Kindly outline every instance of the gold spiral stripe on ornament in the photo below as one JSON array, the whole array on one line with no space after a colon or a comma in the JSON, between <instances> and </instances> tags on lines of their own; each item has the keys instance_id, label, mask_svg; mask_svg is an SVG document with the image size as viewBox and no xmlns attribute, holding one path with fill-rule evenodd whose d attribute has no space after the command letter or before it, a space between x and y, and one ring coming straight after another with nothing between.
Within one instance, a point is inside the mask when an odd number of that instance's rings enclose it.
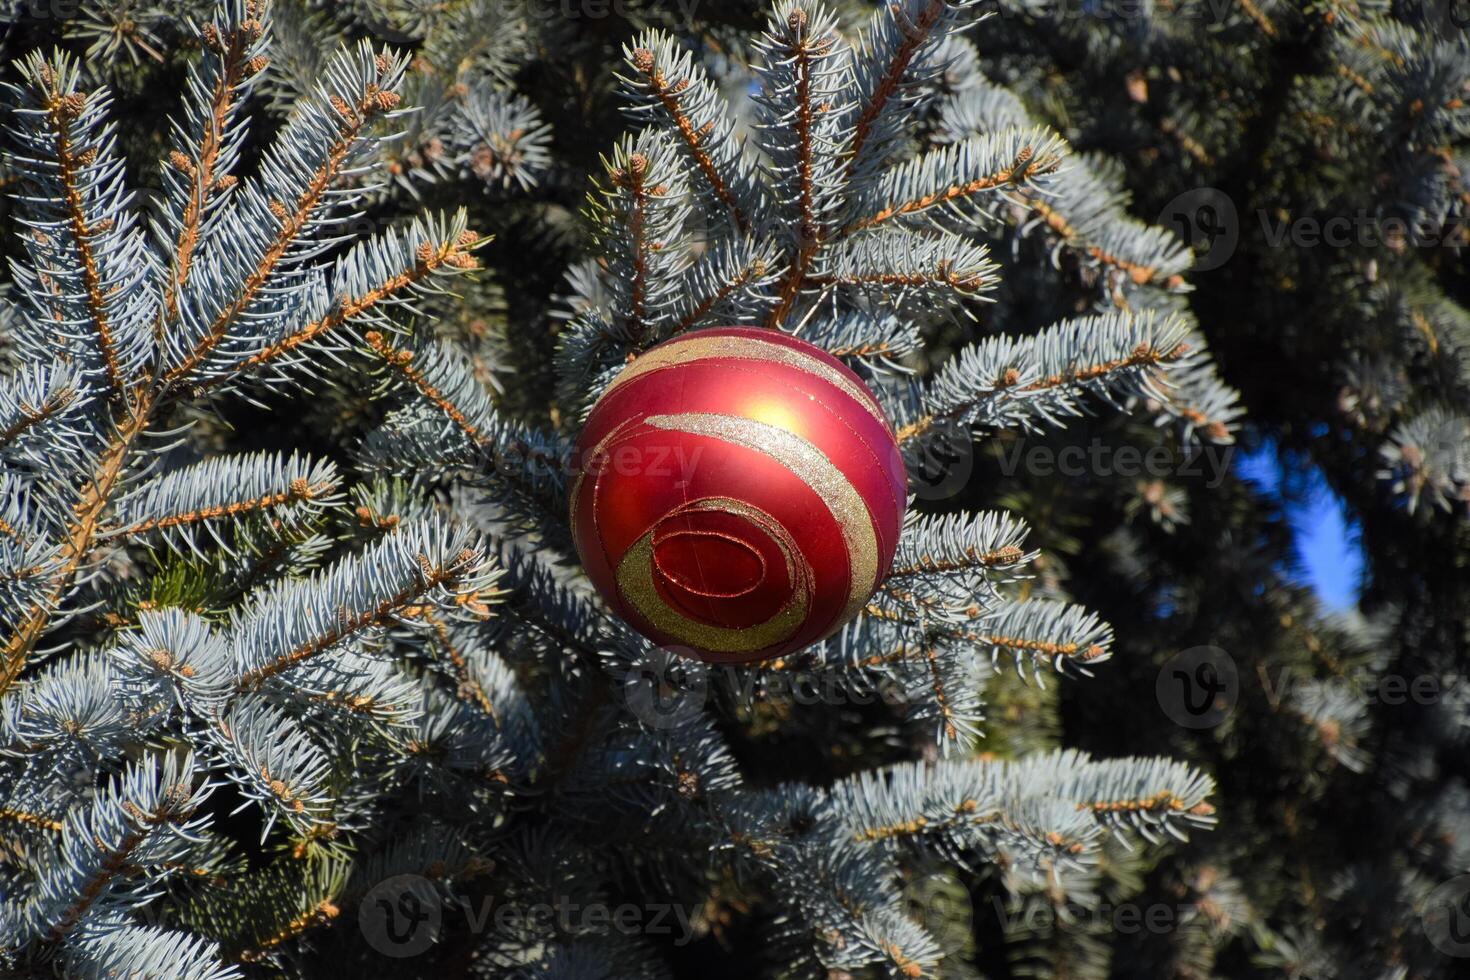
<instances>
[{"instance_id":1,"label":"gold spiral stripe on ornament","mask_svg":"<svg viewBox=\"0 0 1470 980\"><path fill-rule=\"evenodd\" d=\"M649 416L644 421L653 427L713 438L749 449L769 458L783 466L809 487L826 506L841 530L848 554L850 574L849 596L839 621L846 622L855 617L866 605L877 584L878 564L878 545L871 517L860 494L838 467L812 443L790 431L749 418L713 413L684 413Z\"/></svg>"},{"instance_id":2,"label":"gold spiral stripe on ornament","mask_svg":"<svg viewBox=\"0 0 1470 980\"><path fill-rule=\"evenodd\" d=\"M784 530L770 515L747 503L730 498L714 497L691 502L667 516L703 511L739 514L767 533L784 558L791 594L781 608L766 621L747 627L736 628L722 627L691 619L668 604L657 590L653 578L653 528L646 532L629 548L616 569L616 579L620 594L658 630L689 644L720 653L749 653L777 644L793 636L803 625L809 612L810 594L810 572L800 554L796 554Z\"/></svg>"},{"instance_id":3,"label":"gold spiral stripe on ornament","mask_svg":"<svg viewBox=\"0 0 1470 980\"><path fill-rule=\"evenodd\" d=\"M888 421L871 396L861 385L833 366L801 350L751 337L712 336L700 337L696 335L686 340L657 347L641 355L615 377L605 391L610 391L647 373L700 360L723 358L775 362L806 372L840 389L856 401L886 429L891 432Z\"/></svg>"}]
</instances>

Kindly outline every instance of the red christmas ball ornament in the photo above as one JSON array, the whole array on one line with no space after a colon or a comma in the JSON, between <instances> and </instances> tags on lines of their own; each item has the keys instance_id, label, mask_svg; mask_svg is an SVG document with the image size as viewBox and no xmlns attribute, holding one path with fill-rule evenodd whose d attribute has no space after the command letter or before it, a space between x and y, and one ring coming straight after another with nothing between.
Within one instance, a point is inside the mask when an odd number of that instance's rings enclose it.
<instances>
[{"instance_id":1,"label":"red christmas ball ornament","mask_svg":"<svg viewBox=\"0 0 1470 980\"><path fill-rule=\"evenodd\" d=\"M835 358L810 344L769 329L727 328L693 332L651 348L625 367L596 402L578 441L570 505L574 540L587 575L617 612L653 642L682 648L706 662L746 663L778 657L821 640L854 618L869 600L892 563L906 503L906 477L890 423L860 378Z\"/></svg>"}]
</instances>

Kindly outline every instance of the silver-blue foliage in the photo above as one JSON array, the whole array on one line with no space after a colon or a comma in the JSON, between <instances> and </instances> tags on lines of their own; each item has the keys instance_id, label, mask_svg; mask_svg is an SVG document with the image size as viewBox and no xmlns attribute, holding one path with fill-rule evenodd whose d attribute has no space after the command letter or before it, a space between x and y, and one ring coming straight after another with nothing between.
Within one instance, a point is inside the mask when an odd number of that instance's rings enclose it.
<instances>
[{"instance_id":1,"label":"silver-blue foliage","mask_svg":"<svg viewBox=\"0 0 1470 980\"><path fill-rule=\"evenodd\" d=\"M0 821L17 839L0 859L0 959L79 976L160 975L218 978L300 970L313 948L365 963L356 911L385 880L413 874L445 908L478 875L510 903L600 902L629 882L698 903L735 881L760 896L771 951L794 970L938 977L948 949L908 907L905 887L920 867L997 864L1013 897L1095 894L1106 847L1150 845L1212 823L1211 780L1181 763L1058 752L1009 760L979 757L988 690L1004 657L1024 679L1080 678L1111 655L1112 628L1039 581L1024 523L1004 513L910 514L892 572L857 621L832 640L776 662L725 671L668 657L613 616L570 560L564 507L571 441L587 408L630 356L681 332L735 322L793 331L854 365L892 411L909 454L935 439L1055 426L1100 406L1149 411L1192 436L1227 442L1237 410L1176 306L1188 252L1167 233L1125 217L1118 176L1030 119L1019 101L983 78L959 27L974 20L969 2L905 0L880 7L855 44L821 6L782 0L755 44L746 105L680 39L650 30L627 47L620 91L642 129L617 143L589 203L595 257L569 271L556 364L557 428L538 428L513 417L463 348L425 322L483 240L460 214L418 217L363 235L355 223L376 200L454 180L502 193L533 187L552 163L540 112L508 85L526 30L519 4L387 5L382 18L420 48L420 61L361 42L320 58L311 16L282 15L285 68L272 78L273 17L263 0L225 0L202 19L156 202L128 190L103 88L88 89L73 58L31 56L6 92L24 257L14 265L0 422ZM743 767L729 729L773 713L796 717L816 745L837 713L792 699L809 686L852 700L879 693L923 758L846 776L828 786L776 783ZM666 977L652 942L530 918L491 924L472 940L481 976ZM196 431L233 398L275 408L331 387L367 412L372 430L341 454L214 453ZM1020 242L1034 239L1086 269L1091 311L1031 335L1002 334L984 313ZM250 174L242 166L257 87L289 113ZM671 716L637 711L639 684L652 675L656 694L693 693ZM976 319L995 332L947 357L945 330ZM466 27L501 24L504 52ZM1332 694L1304 695L1299 711L1320 714Z\"/></svg>"}]
</instances>

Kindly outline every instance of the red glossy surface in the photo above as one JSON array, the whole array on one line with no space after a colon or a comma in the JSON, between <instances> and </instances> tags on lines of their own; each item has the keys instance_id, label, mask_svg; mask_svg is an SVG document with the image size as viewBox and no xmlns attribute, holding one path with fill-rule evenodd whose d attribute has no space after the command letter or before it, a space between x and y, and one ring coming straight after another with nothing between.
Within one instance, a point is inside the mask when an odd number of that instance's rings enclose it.
<instances>
[{"instance_id":1,"label":"red glossy surface","mask_svg":"<svg viewBox=\"0 0 1470 980\"><path fill-rule=\"evenodd\" d=\"M905 505L905 475L887 419L859 378L826 352L774 331L736 328L695 332L648 351L597 401L578 442L577 465L582 472L571 502L577 547L588 575L616 611L657 643L692 649L702 660L746 663L785 654L831 634L866 596L853 593L880 580L892 561ZM653 596L637 602L628 591L640 561L624 558L639 545ZM732 649L753 642L760 624L784 615L785 634L755 649ZM854 561L853 547L868 541L868 564ZM665 629L644 614L654 602ZM737 433L688 430L733 425Z\"/></svg>"}]
</instances>

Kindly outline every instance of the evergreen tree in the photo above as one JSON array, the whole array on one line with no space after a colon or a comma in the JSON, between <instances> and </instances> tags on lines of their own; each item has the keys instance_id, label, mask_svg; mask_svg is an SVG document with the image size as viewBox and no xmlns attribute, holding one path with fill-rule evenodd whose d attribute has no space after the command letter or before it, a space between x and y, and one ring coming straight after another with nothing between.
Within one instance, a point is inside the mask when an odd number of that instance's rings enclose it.
<instances>
[{"instance_id":1,"label":"evergreen tree","mask_svg":"<svg viewBox=\"0 0 1470 980\"><path fill-rule=\"evenodd\" d=\"M1117 12L1033 3L559 5L540 1L82 3L66 17L20 1L0 10L10 142L0 163L13 268L0 314L0 633L7 659L0 713L0 969L67 976L1418 976L1449 970L1421 920L1436 887L1464 869L1463 701L1393 706L1372 692L1395 676L1453 678L1462 639L1464 445L1456 249L1284 246L1257 208L1455 223L1463 213L1465 56L1447 12L1383 5L1177 4ZM590 405L624 365L667 337L733 323L783 330L831 351L864 377L896 424L914 494L895 566L857 622L823 645L751 668L706 668L653 647L609 612L578 570L566 526L569 448ZM1363 616L1326 614L1291 578L1283 517L1224 469L1241 423L1295 466L1310 458L1353 508L1371 561ZM1222 648L1240 672L1233 712L1213 728L1181 728L1154 685L1181 649ZM1210 186L1238 209L1230 259L1141 217L1207 219ZM1095 462L1073 476L1030 464L1070 448L1163 452L1171 476Z\"/></svg>"},{"instance_id":2,"label":"evergreen tree","mask_svg":"<svg viewBox=\"0 0 1470 980\"><path fill-rule=\"evenodd\" d=\"M1150 492L1189 520L1167 529L1126 519L1129 502L1100 485L1070 527L1076 592L1110 619L1133 652L1098 682L1118 685L1116 698L1071 698L1068 728L1087 749L1106 752L1119 738L1156 737L1213 773L1221 783L1222 825L1152 875L1151 892L1184 895L1230 928L1196 932L1197 944L1156 942L1158 970L1232 975L1378 977L1452 974L1456 946L1444 943L1444 903L1456 901L1468 865L1463 754L1467 705L1458 692L1465 648L1463 356L1467 53L1464 12L1449 3L1186 4L1099 8L1093 17L1050 5L1001 3L993 30L976 33L984 65L1075 144L1117 160L1140 215L1158 216L1193 238L1199 264L1190 301L1226 381L1239 388L1247 411L1246 446L1280 460L1286 501L1307 495L1318 472L1358 530L1366 567L1359 609L1329 612L1293 581L1296 558L1279 504L1232 480L1212 493L1190 480L1169 480ZM1220 725L1203 733L1160 723L1143 731L1117 697L1201 644L1228 652L1240 671L1239 702ZM1024 514L1058 495L1012 489Z\"/></svg>"},{"instance_id":3,"label":"evergreen tree","mask_svg":"<svg viewBox=\"0 0 1470 980\"><path fill-rule=\"evenodd\" d=\"M1096 617L1055 598L1016 600L1008 586L1028 560L1024 527L1000 513L911 519L894 573L842 637L782 662L710 677L711 697L671 724L618 695L658 654L606 611L565 562L565 443L587 401L626 360L674 333L732 321L793 330L847 358L872 381L913 455L939 430L1052 425L1093 401L1143 401L1190 433L1201 420L1171 393L1209 377L1184 321L1169 309L1106 312L968 346L954 359L897 371L928 328L986 298L1001 271L985 248L989 208L1032 197L1061 169L1065 144L1018 116L995 114L925 134L912 123L1000 96L974 76L945 91L961 7L925 2L878 11L854 44L820 8L778 7L752 49L756 98L738 113L677 39L649 32L628 45L623 89L633 112L653 126L618 142L590 210L600 262L573 267L563 308L552 431L507 416L459 338L436 324L444 278L478 266L464 216L419 218L364 237L350 224L375 197L452 180L528 185L540 156L454 138L481 107L475 82L448 85L428 33L412 109L458 99L440 118L420 110L408 155L391 146L409 58L364 44L343 46L306 84L282 72L289 113L269 143L251 143L249 101L272 56L269 10L242 0L204 18L155 195L130 195L104 88L89 87L73 57L29 55L8 90L16 148L7 159L25 252L15 261L6 406L6 818L20 833L6 864L6 946L15 965L85 974L237 976L241 971L356 972L397 933L369 928L383 886L411 873L424 887L386 902L596 906L618 895L693 910L700 935L742 909L753 960L785 973L836 969L913 976L939 971L946 951L904 903L916 874L951 862L999 864L1013 893L1090 891L1106 840L1153 840L1210 822L1209 779L1166 760L1036 751L1005 761L970 756L991 660L1003 655L1023 673L1081 674L1107 658L1111 633ZM669 966L653 943L581 922L522 915L444 937L412 970L441 970L448 955L490 975L663 975ZM280 409L327 385L335 458L215 451L231 397ZM900 692L886 723L840 711L790 712L780 699L741 691L785 671ZM908 735L853 770L822 754L797 767L758 765L776 738L882 744L885 728ZM481 64L487 99L533 117ZM372 410L352 398L365 371L378 378Z\"/></svg>"}]
</instances>

